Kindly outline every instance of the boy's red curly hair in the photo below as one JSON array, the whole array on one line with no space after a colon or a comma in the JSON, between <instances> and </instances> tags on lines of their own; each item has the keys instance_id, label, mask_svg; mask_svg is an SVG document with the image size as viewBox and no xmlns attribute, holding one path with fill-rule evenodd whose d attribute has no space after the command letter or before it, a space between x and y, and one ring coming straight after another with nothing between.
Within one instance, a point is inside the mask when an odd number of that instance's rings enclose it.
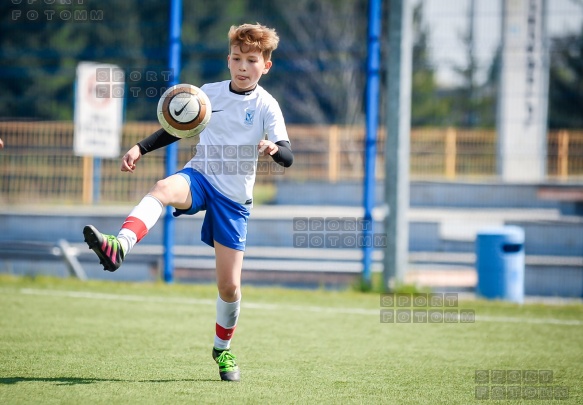
<instances>
[{"instance_id":1,"label":"boy's red curly hair","mask_svg":"<svg viewBox=\"0 0 583 405\"><path fill-rule=\"evenodd\" d=\"M271 53L277 48L279 41L279 37L274 29L272 29L258 23L256 24L243 24L239 26L231 26L228 34L229 40L229 46L230 50L234 46L238 46L242 52L248 52L253 50L257 50L261 52L265 61L271 60Z\"/></svg>"}]
</instances>

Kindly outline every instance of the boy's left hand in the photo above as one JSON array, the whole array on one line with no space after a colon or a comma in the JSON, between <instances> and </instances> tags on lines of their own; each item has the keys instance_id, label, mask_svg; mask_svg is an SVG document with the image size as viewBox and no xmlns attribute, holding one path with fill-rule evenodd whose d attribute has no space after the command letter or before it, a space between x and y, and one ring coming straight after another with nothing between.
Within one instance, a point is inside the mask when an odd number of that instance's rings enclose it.
<instances>
[{"instance_id":1,"label":"boy's left hand","mask_svg":"<svg viewBox=\"0 0 583 405\"><path fill-rule=\"evenodd\" d=\"M261 157L264 153L266 153L272 156L273 155L278 152L278 146L274 143L268 140L261 140L258 145L258 152Z\"/></svg>"}]
</instances>

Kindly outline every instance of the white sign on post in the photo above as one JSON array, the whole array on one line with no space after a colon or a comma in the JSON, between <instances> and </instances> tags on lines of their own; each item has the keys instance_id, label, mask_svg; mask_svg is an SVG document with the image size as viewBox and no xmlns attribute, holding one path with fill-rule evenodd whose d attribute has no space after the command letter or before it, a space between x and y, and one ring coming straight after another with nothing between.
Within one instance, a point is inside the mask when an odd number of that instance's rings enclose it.
<instances>
[{"instance_id":1,"label":"white sign on post","mask_svg":"<svg viewBox=\"0 0 583 405\"><path fill-rule=\"evenodd\" d=\"M546 170L546 131L548 87L548 64L545 25L546 0L503 0L503 36L501 82L498 104L498 171L502 180L510 182L539 182L545 180Z\"/></svg>"},{"instance_id":2,"label":"white sign on post","mask_svg":"<svg viewBox=\"0 0 583 405\"><path fill-rule=\"evenodd\" d=\"M121 138L125 79L123 70L116 65L87 62L80 62L77 68L74 120L74 154L80 156L92 156L106 158L115 158L119 156Z\"/></svg>"}]
</instances>

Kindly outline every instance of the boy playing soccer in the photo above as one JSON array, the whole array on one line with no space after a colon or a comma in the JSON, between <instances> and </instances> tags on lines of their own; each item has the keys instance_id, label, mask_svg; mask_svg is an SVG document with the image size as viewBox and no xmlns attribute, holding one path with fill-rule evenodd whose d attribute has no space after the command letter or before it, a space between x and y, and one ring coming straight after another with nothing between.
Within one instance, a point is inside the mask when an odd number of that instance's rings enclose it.
<instances>
[{"instance_id":1,"label":"boy playing soccer","mask_svg":"<svg viewBox=\"0 0 583 405\"><path fill-rule=\"evenodd\" d=\"M241 294L241 274L252 195L258 155L267 152L278 164L288 167L293 163L293 158L282 112L276 100L258 84L262 75L267 74L272 65L271 54L277 47L279 38L274 30L261 25L244 24L238 27L232 26L229 32L229 54L227 58L231 79L223 82L205 84L201 88L210 99L213 111L210 121L201 135L195 156L177 173L159 181L131 212L123 224L117 236L103 234L90 224L83 231L86 243L98 256L105 269L112 272L118 269L134 245L141 240L159 219L166 205L175 207L174 216L206 211L201 231L201 240L215 249L218 294L215 335L212 356L218 365L221 380L240 381L240 373L235 357L230 350L230 343L239 317ZM141 157L145 154L179 140L161 129L132 147L122 158L121 171L132 173ZM222 158L227 148L238 151L237 157Z\"/></svg>"}]
</instances>

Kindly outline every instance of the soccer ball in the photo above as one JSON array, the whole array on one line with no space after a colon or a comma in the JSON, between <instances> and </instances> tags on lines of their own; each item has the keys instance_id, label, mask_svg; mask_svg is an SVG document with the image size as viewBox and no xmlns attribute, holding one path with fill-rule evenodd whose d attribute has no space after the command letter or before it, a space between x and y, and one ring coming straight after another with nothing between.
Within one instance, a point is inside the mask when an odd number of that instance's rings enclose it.
<instances>
[{"instance_id":1,"label":"soccer ball","mask_svg":"<svg viewBox=\"0 0 583 405\"><path fill-rule=\"evenodd\" d=\"M211 114L211 104L207 95L198 87L188 84L178 84L167 89L162 95L158 103L157 110L158 119L163 128L172 135L181 138L187 138L196 136L202 132L210 120Z\"/></svg>"}]
</instances>

